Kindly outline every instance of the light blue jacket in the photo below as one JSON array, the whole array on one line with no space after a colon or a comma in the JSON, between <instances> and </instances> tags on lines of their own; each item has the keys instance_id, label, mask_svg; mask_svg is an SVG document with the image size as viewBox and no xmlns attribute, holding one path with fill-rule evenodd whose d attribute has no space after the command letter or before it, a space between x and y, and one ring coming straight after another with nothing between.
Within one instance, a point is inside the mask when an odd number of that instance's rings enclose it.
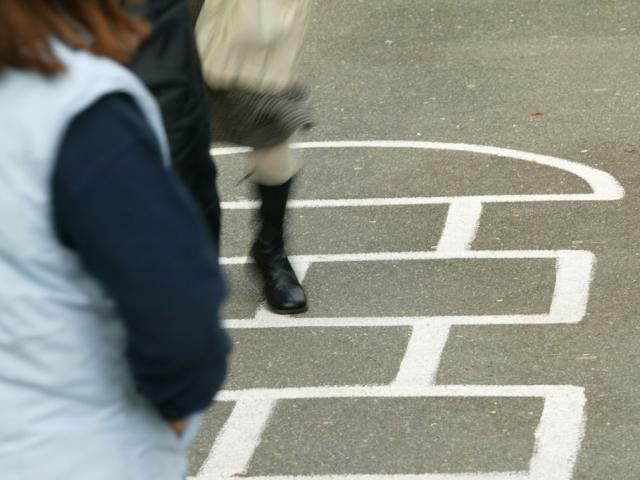
<instances>
[{"instance_id":1,"label":"light blue jacket","mask_svg":"<svg viewBox=\"0 0 640 480\"><path fill-rule=\"evenodd\" d=\"M124 356L125 332L113 302L85 270L76 255L62 246L56 236L52 219L52 176L59 146L66 129L75 116L104 95L114 92L126 92L134 98L158 136L166 161L168 150L160 116L154 100L139 81L123 68L108 60L77 52L56 43L55 48L69 68L68 73L49 80L33 73L10 70L0 73L0 268L0 479L7 480L177 480L185 477L185 447L191 433L180 439L136 391Z\"/></svg>"}]
</instances>

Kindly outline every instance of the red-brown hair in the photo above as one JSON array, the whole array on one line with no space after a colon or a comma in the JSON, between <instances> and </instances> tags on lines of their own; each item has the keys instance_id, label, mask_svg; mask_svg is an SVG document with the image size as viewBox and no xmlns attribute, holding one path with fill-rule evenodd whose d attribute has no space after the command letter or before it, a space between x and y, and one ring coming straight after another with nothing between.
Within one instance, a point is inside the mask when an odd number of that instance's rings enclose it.
<instances>
[{"instance_id":1,"label":"red-brown hair","mask_svg":"<svg viewBox=\"0 0 640 480\"><path fill-rule=\"evenodd\" d=\"M53 34L74 47L85 49L99 55L109 57L121 63L127 63L132 60L144 38L150 33L151 27L146 21L129 15L113 0L0 0L0 68L9 66L37 70L49 75L64 70L64 66L54 55L49 44L49 39Z\"/></svg>"}]
</instances>

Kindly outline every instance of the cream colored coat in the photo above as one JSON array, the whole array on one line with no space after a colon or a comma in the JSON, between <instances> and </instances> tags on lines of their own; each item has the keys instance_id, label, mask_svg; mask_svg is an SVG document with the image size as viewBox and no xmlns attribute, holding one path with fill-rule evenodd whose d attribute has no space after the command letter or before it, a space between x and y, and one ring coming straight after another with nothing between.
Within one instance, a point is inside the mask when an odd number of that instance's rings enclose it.
<instances>
[{"instance_id":1,"label":"cream colored coat","mask_svg":"<svg viewBox=\"0 0 640 480\"><path fill-rule=\"evenodd\" d=\"M311 4L311 0L205 0L196 24L196 33L198 46L202 60L205 80L211 88L224 90L235 87L260 91L278 92L287 88L295 81L297 57L302 46L308 22Z\"/></svg>"}]
</instances>

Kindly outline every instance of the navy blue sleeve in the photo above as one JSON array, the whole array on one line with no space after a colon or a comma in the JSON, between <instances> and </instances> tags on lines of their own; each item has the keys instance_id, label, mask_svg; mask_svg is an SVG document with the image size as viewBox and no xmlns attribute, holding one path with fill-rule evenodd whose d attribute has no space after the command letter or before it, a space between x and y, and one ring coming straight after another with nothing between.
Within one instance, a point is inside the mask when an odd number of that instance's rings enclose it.
<instances>
[{"instance_id":1,"label":"navy blue sleeve","mask_svg":"<svg viewBox=\"0 0 640 480\"><path fill-rule=\"evenodd\" d=\"M128 336L127 354L139 391L153 403L165 418L178 419L206 407L224 379L230 343L220 325L219 312L226 291L214 244L195 205L175 176L162 164L158 141L132 99L122 94L106 96L77 117L66 133L59 155L53 181L54 211L56 227L61 241L78 253L89 271L97 278L116 302L126 325Z\"/></svg>"}]
</instances>

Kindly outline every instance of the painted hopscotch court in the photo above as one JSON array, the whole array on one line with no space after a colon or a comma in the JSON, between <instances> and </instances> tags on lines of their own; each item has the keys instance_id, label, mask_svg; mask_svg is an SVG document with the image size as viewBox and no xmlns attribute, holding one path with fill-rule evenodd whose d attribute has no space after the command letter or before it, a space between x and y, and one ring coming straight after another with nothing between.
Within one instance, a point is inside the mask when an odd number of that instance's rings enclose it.
<instances>
[{"instance_id":1,"label":"painted hopscotch court","mask_svg":"<svg viewBox=\"0 0 640 480\"><path fill-rule=\"evenodd\" d=\"M573 175L589 185L591 192L583 193L463 195L291 200L290 209L307 209L444 205L448 211L436 249L421 251L394 251L299 255L290 258L301 279L311 268L336 266L396 266L398 271L436 262L457 262L460 266L470 262L542 262L542 270L551 269L552 286L549 291L548 310L541 312L519 311L479 314L417 314L399 316L375 315L346 315L316 316L313 309L305 316L287 317L272 314L261 304L252 318L232 318L225 321L230 330L327 329L405 327L411 332L393 380L382 384L355 383L350 385L299 386L282 388L229 388L218 395L219 402L233 402L233 409L218 434L206 459L193 480L220 480L240 477L255 480L385 480L391 478L402 480L504 480L509 479L552 480L571 480L584 433L586 398L581 385L442 385L436 381L441 358L453 327L461 325L551 325L580 323L585 315L596 258L592 252L584 250L526 250L473 250L472 246L482 219L483 209L486 204L541 202L608 202L623 199L625 190L609 173L559 158L488 146L426 142L384 141L298 143L293 148L304 151L325 149L413 151L461 153L533 164ZM438 473L391 471L386 467L380 473L363 467L360 472L341 473L320 466L310 472L303 468L296 472L271 472L267 475L252 475L250 466L265 437L273 437L273 423L282 416L279 406L321 401L359 401L395 410L394 404L441 402L463 402L468 399L497 402L535 401L539 403L540 411L534 415L531 456L516 469L482 471L480 466L468 465L457 472ZM255 201L240 200L222 203L227 213L257 208ZM231 267L245 265L249 260L245 257L224 257L222 263ZM213 149L216 158L246 152L242 148ZM384 444L384 435L362 440ZM298 432L300 443L304 443L305 432ZM327 418L327 425L337 420ZM348 276L349 268L341 270Z\"/></svg>"}]
</instances>

